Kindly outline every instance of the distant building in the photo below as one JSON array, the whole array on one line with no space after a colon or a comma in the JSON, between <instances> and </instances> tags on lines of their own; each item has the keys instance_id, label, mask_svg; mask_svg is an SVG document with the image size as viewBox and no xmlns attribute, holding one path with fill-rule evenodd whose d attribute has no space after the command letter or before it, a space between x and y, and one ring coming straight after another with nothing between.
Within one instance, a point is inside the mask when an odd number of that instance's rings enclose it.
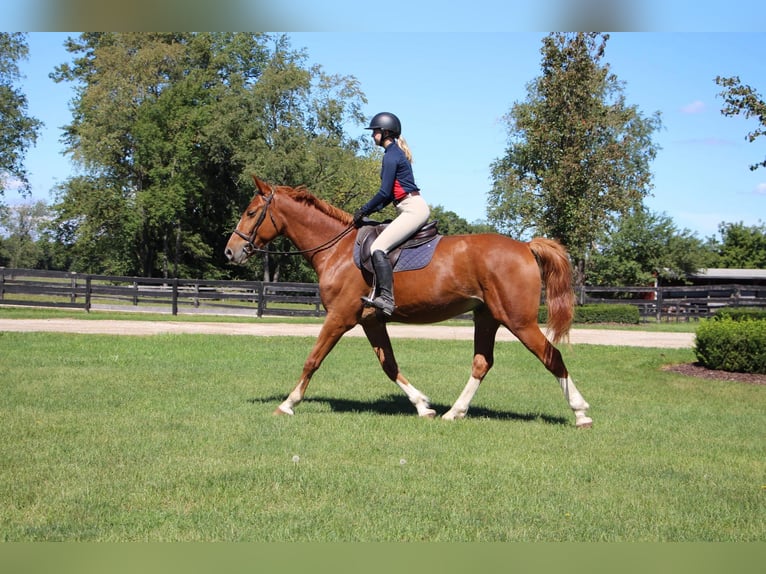
<instances>
[{"instance_id":1,"label":"distant building","mask_svg":"<svg viewBox=\"0 0 766 574\"><path fill-rule=\"evenodd\" d=\"M699 271L688 276L688 280L697 285L711 285L732 284L745 285L766 286L766 269L739 269L717 268L710 268Z\"/></svg>"},{"instance_id":2,"label":"distant building","mask_svg":"<svg viewBox=\"0 0 766 574\"><path fill-rule=\"evenodd\" d=\"M684 279L662 280L655 279L655 291L648 293L645 299L653 300L657 299L657 287L661 285L663 300L679 299L688 300L706 299L710 308L729 305L746 305L763 306L766 302L766 269L749 269L707 268L687 275Z\"/></svg>"}]
</instances>

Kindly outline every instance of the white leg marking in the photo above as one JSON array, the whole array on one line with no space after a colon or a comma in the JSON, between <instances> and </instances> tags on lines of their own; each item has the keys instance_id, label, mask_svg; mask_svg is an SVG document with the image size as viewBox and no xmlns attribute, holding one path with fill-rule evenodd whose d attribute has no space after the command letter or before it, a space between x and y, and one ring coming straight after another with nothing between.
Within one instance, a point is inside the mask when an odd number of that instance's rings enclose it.
<instances>
[{"instance_id":1,"label":"white leg marking","mask_svg":"<svg viewBox=\"0 0 766 574\"><path fill-rule=\"evenodd\" d=\"M570 376L557 379L567 400L570 407L574 412L576 419L576 427L585 428L592 426L592 419L587 416L587 411L590 407L575 386Z\"/></svg>"},{"instance_id":2,"label":"white leg marking","mask_svg":"<svg viewBox=\"0 0 766 574\"><path fill-rule=\"evenodd\" d=\"M450 420L463 419L466 415L471 401L477 391L480 384L481 380L471 376L460 395L449 411L442 416L443 419Z\"/></svg>"},{"instance_id":3,"label":"white leg marking","mask_svg":"<svg viewBox=\"0 0 766 574\"><path fill-rule=\"evenodd\" d=\"M397 379L396 383L404 392L408 397L410 401L416 408L419 416L422 417L433 418L437 412L430 408L430 399L412 385L404 381Z\"/></svg>"},{"instance_id":4,"label":"white leg marking","mask_svg":"<svg viewBox=\"0 0 766 574\"><path fill-rule=\"evenodd\" d=\"M286 414L294 415L293 407L300 403L303 397L300 390L302 386L302 380L289 395L285 401L279 405L278 409Z\"/></svg>"}]
</instances>

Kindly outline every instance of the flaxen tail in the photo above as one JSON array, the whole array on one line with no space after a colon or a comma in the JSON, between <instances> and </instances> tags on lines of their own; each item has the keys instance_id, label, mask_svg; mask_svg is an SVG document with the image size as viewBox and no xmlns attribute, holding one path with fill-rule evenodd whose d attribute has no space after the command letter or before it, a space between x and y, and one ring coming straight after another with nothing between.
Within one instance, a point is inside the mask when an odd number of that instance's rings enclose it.
<instances>
[{"instance_id":1,"label":"flaxen tail","mask_svg":"<svg viewBox=\"0 0 766 574\"><path fill-rule=\"evenodd\" d=\"M538 237L531 240L528 244L536 258L541 269L543 282L546 290L546 300L548 312L547 326L552 337L552 341L556 343L567 338L573 318L575 298L572 283L572 268L566 249L558 241Z\"/></svg>"}]
</instances>

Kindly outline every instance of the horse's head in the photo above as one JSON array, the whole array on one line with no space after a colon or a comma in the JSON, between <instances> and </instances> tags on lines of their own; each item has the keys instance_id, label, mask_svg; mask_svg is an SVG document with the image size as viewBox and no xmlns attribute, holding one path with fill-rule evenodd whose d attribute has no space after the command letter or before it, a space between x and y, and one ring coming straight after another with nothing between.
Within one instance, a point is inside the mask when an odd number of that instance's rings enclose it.
<instances>
[{"instance_id":1,"label":"horse's head","mask_svg":"<svg viewBox=\"0 0 766 574\"><path fill-rule=\"evenodd\" d=\"M225 248L225 254L230 262L243 265L254 252L267 244L280 233L270 207L274 197L274 188L267 183L253 176L257 191L241 217Z\"/></svg>"}]
</instances>

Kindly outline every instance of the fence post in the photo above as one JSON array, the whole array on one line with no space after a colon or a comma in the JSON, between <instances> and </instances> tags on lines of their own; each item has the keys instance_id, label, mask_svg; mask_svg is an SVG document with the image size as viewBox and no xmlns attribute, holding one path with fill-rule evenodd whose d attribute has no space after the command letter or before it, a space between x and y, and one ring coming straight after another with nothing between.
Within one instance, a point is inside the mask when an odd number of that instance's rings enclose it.
<instances>
[{"instance_id":1,"label":"fence post","mask_svg":"<svg viewBox=\"0 0 766 574\"><path fill-rule=\"evenodd\" d=\"M661 322L663 301L663 288L658 285L656 289L656 319L658 323Z\"/></svg>"},{"instance_id":2,"label":"fence post","mask_svg":"<svg viewBox=\"0 0 766 574\"><path fill-rule=\"evenodd\" d=\"M5 272L5 267L3 266L4 267L0 267L0 301L3 301L4 297Z\"/></svg>"},{"instance_id":3,"label":"fence post","mask_svg":"<svg viewBox=\"0 0 766 574\"><path fill-rule=\"evenodd\" d=\"M178 313L178 278L174 278L172 284L172 315L176 316Z\"/></svg>"},{"instance_id":4,"label":"fence post","mask_svg":"<svg viewBox=\"0 0 766 574\"><path fill-rule=\"evenodd\" d=\"M72 291L70 295L70 303L74 304L76 301L77 276L76 272L71 272L70 284Z\"/></svg>"},{"instance_id":5,"label":"fence post","mask_svg":"<svg viewBox=\"0 0 766 574\"><path fill-rule=\"evenodd\" d=\"M90 312L91 308L91 293L92 289L91 276L87 275L85 279L86 290L85 297L85 308L86 312Z\"/></svg>"},{"instance_id":6,"label":"fence post","mask_svg":"<svg viewBox=\"0 0 766 574\"><path fill-rule=\"evenodd\" d=\"M265 309L265 282L261 281L258 285L258 300L257 315L259 318L262 317Z\"/></svg>"}]
</instances>

